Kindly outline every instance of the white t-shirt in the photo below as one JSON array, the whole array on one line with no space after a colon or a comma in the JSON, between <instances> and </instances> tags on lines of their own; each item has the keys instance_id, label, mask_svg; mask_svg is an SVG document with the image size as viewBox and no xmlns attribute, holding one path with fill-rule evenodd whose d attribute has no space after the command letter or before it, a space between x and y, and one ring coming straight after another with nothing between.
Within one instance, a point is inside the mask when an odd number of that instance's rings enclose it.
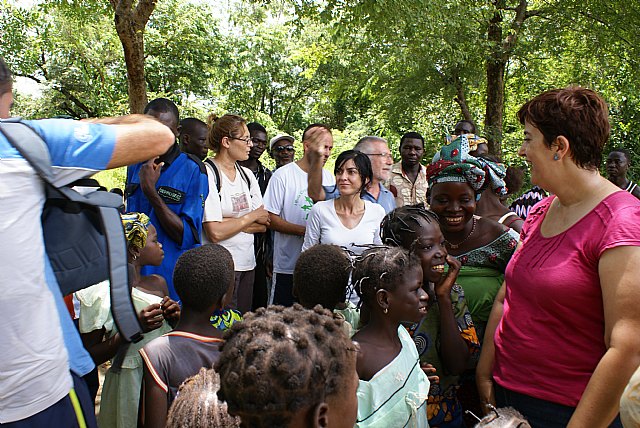
<instances>
[{"instance_id":1,"label":"white t-shirt","mask_svg":"<svg viewBox=\"0 0 640 428\"><path fill-rule=\"evenodd\" d=\"M242 167L251 184L250 189L241 172L237 170L235 180L231 181L223 172L217 163L218 170L221 181L221 191L218 195L215 175L211 166L206 163L209 186L209 194L206 199L203 219L203 223L210 222L220 222L225 218L239 218L260 207L263 203L259 185L254 175L249 169ZM219 243L231 253L235 265L234 270L240 272L249 271L255 268L254 241L254 234L240 232L239 233ZM203 242L210 243L205 233L203 233Z\"/></svg>"},{"instance_id":2,"label":"white t-shirt","mask_svg":"<svg viewBox=\"0 0 640 428\"><path fill-rule=\"evenodd\" d=\"M317 244L332 244L344 247L357 254L361 254L365 248L353 245L381 244L380 231L380 223L386 214L384 208L378 204L374 204L365 200L365 212L358 225L351 229L343 225L335 211L335 199L316 203L311 210L307 225L302 251L307 249Z\"/></svg>"},{"instance_id":3,"label":"white t-shirt","mask_svg":"<svg viewBox=\"0 0 640 428\"><path fill-rule=\"evenodd\" d=\"M285 221L299 225L306 226L308 217L313 206L313 202L307 193L308 183L307 173L302 170L297 163L293 162L275 170L265 193L265 208L270 212L279 216ZM292 274L297 260L300 254L303 242L303 236L285 234L275 231L274 236L274 273ZM322 186L330 186L335 184L335 178L327 171L323 169L322 174Z\"/></svg>"}]
</instances>

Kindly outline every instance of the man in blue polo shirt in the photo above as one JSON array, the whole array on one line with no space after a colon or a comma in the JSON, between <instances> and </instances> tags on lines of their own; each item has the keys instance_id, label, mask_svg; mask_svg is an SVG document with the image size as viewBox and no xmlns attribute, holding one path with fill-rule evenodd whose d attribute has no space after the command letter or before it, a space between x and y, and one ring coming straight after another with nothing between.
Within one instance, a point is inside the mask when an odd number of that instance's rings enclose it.
<instances>
[{"instance_id":1,"label":"man in blue polo shirt","mask_svg":"<svg viewBox=\"0 0 640 428\"><path fill-rule=\"evenodd\" d=\"M93 367L92 359L82 347L79 336L65 307L45 249L40 219L45 200L45 189L40 178L30 165L0 132L0 259L0 324L3 328L0 346L0 425L9 424L13 427L60 427L95 426L94 406L80 377ZM93 174L99 170L123 166L149 158L165 151L171 142L171 133L155 120L139 115L120 118L102 119L101 124L57 119L25 122L41 136L49 150L55 184L64 185ZM7 118L13 99L11 73L0 57L0 118ZM83 412L76 406L79 398Z\"/></svg>"},{"instance_id":2,"label":"man in blue polo shirt","mask_svg":"<svg viewBox=\"0 0 640 428\"><path fill-rule=\"evenodd\" d=\"M367 136L360 139L353 149L367 154L372 163L373 178L371 182L367 187L362 199L381 205L387 213L391 212L396 206L394 195L386 188L381 184L389 178L393 162L393 158L388 147L387 141L381 137L371 136ZM333 199L339 197L339 192L336 186L322 186L321 181L321 175L323 163L322 158L323 148L316 144L312 144L309 148L309 160L311 167L308 177L308 194L314 203L323 200Z\"/></svg>"},{"instance_id":3,"label":"man in blue polo shirt","mask_svg":"<svg viewBox=\"0 0 640 428\"><path fill-rule=\"evenodd\" d=\"M209 191L206 171L200 159L196 155L181 153L178 143L174 145L162 156L132 166L128 169L126 191L128 212L142 212L148 215L152 224L157 228L158 240L162 245L165 255L163 262L159 267L147 266L142 269L142 275L159 274L166 280L171 298L178 302L179 298L173 286L172 275L175 264L179 256L186 251L200 244L204 203ZM179 113L174 103L163 97L150 102L145 108L145 113L156 118L178 136Z\"/></svg>"}]
</instances>

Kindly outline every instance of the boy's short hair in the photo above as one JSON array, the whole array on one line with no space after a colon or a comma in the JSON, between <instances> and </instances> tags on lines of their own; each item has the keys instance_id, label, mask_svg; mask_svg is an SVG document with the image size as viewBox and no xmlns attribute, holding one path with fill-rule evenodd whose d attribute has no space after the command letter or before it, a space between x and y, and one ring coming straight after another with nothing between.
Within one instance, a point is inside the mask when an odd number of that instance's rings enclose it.
<instances>
[{"instance_id":1,"label":"boy's short hair","mask_svg":"<svg viewBox=\"0 0 640 428\"><path fill-rule=\"evenodd\" d=\"M219 303L234 281L234 263L230 251L218 244L208 244L188 250L177 259L173 274L173 281L175 289L183 305L198 311L204 311Z\"/></svg>"},{"instance_id":2,"label":"boy's short hair","mask_svg":"<svg viewBox=\"0 0 640 428\"><path fill-rule=\"evenodd\" d=\"M293 275L293 282L294 292L302 306L310 309L319 304L325 308L331 310L335 309L336 305L345 301L345 294L349 279L349 273L351 265L349 257L344 250L335 245L320 244L312 247L303 252L296 263Z\"/></svg>"}]
</instances>

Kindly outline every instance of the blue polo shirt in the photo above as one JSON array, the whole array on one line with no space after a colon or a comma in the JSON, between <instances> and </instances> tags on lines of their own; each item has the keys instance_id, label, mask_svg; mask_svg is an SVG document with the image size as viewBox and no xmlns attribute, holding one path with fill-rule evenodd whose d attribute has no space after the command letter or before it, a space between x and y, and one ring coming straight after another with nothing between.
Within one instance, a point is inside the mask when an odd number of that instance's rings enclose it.
<instances>
[{"instance_id":1,"label":"blue polo shirt","mask_svg":"<svg viewBox=\"0 0 640 428\"><path fill-rule=\"evenodd\" d=\"M362 197L362 199L367 201L381 205L385 210L386 214L392 211L396 208L396 204L394 196L389 190L380 183L379 182L380 192L377 200L372 194L365 190L365 193ZM325 193L325 199L327 200L334 199L340 196L337 186L323 186Z\"/></svg>"},{"instance_id":2,"label":"blue polo shirt","mask_svg":"<svg viewBox=\"0 0 640 428\"><path fill-rule=\"evenodd\" d=\"M155 189L172 212L180 217L183 223L183 229L182 243L178 243L172 240L163 228L151 204L140 187L139 172L143 163L133 165L127 169L127 212L141 212L148 215L152 224L157 228L158 240L162 245L164 252L164 260L160 266L145 266L142 270L142 275L158 274L165 278L168 286L171 298L178 301L179 297L175 291L172 278L174 267L180 255L190 249L200 245L201 239L204 202L209 193L206 171L203 165L196 157L180 152L179 146L175 144L164 157L164 164Z\"/></svg>"}]
</instances>

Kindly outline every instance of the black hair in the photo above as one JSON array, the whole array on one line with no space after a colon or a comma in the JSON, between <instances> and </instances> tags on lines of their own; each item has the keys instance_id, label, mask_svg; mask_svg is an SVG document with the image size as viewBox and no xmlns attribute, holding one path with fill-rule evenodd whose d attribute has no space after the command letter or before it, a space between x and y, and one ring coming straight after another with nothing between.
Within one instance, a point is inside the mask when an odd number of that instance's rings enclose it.
<instances>
[{"instance_id":1,"label":"black hair","mask_svg":"<svg viewBox=\"0 0 640 428\"><path fill-rule=\"evenodd\" d=\"M631 157L630 153L627 149L623 148L614 148L610 153L614 152L618 152L623 154L629 164L631 161Z\"/></svg>"},{"instance_id":2,"label":"black hair","mask_svg":"<svg viewBox=\"0 0 640 428\"><path fill-rule=\"evenodd\" d=\"M234 324L225 334L220 356L214 368L220 374L221 386L217 397L227 402L229 414L240 416L244 426L278 428L288 426L293 415L297 412L324 402L326 398L344 390L347 379L355 373L355 348L343 330L342 321L334 319L330 311L317 306L312 310L304 308L296 303L292 307L272 306L260 308L254 313L248 313L242 322Z\"/></svg>"},{"instance_id":3,"label":"black hair","mask_svg":"<svg viewBox=\"0 0 640 428\"><path fill-rule=\"evenodd\" d=\"M350 258L343 249L335 245L318 244L308 249L301 254L296 263L293 275L293 285L296 296L302 305L307 308L313 308L316 304L330 310L334 310L338 303L344 303L346 290L348 284L351 265Z\"/></svg>"},{"instance_id":4,"label":"black hair","mask_svg":"<svg viewBox=\"0 0 640 428\"><path fill-rule=\"evenodd\" d=\"M249 132L256 131L264 132L266 135L267 131L266 128L262 125L259 123L255 122L251 122L247 124L247 129L248 127Z\"/></svg>"},{"instance_id":5,"label":"black hair","mask_svg":"<svg viewBox=\"0 0 640 428\"><path fill-rule=\"evenodd\" d=\"M415 205L407 205L393 210L384 217L381 224L381 238L383 243L388 245L404 247L408 250L412 250L419 237L416 232L421 225L421 219L427 223L434 223L439 228L438 217L433 211L425 208L424 204L417 204ZM405 238L403 246L403 233ZM408 237L409 241L405 241Z\"/></svg>"},{"instance_id":6,"label":"black hair","mask_svg":"<svg viewBox=\"0 0 640 428\"><path fill-rule=\"evenodd\" d=\"M424 139L422 135L420 133L411 131L413 132L408 132L406 133L401 137L399 147L402 147L403 142L407 139L419 139L422 144L423 149L424 147Z\"/></svg>"},{"instance_id":7,"label":"black hair","mask_svg":"<svg viewBox=\"0 0 640 428\"><path fill-rule=\"evenodd\" d=\"M366 186L373 180L373 173L370 158L365 154L356 150L346 150L339 154L335 162L334 169L334 175L337 175L339 169L343 168L344 164L349 160L353 160L353 161L362 181L360 189L360 194L363 195L366 190Z\"/></svg>"},{"instance_id":8,"label":"black hair","mask_svg":"<svg viewBox=\"0 0 640 428\"><path fill-rule=\"evenodd\" d=\"M7 92L11 90L12 84L12 73L7 65L4 61L2 57L0 57L0 96Z\"/></svg>"},{"instance_id":9,"label":"black hair","mask_svg":"<svg viewBox=\"0 0 640 428\"><path fill-rule=\"evenodd\" d=\"M518 166L508 166L506 170L506 174L504 178L505 183L507 190L507 195L513 195L519 193L523 185L525 172L523 168Z\"/></svg>"},{"instance_id":10,"label":"black hair","mask_svg":"<svg viewBox=\"0 0 640 428\"><path fill-rule=\"evenodd\" d=\"M462 133L462 125L466 123L470 125L472 134L476 134L476 127L474 123L472 121L464 119L457 122L454 127L454 134L458 135L458 132Z\"/></svg>"},{"instance_id":11,"label":"black hair","mask_svg":"<svg viewBox=\"0 0 640 428\"><path fill-rule=\"evenodd\" d=\"M305 128L302 135L302 141L306 141L306 133L310 130L314 128L321 128L325 129L331 133L331 129L328 125L320 123L312 123Z\"/></svg>"},{"instance_id":12,"label":"black hair","mask_svg":"<svg viewBox=\"0 0 640 428\"><path fill-rule=\"evenodd\" d=\"M156 98L147 104L144 109L144 114L148 114L151 110L158 113L164 113L168 112L173 114L176 119L176 123L180 123L179 111L175 103L170 100L166 98Z\"/></svg>"},{"instance_id":13,"label":"black hair","mask_svg":"<svg viewBox=\"0 0 640 428\"><path fill-rule=\"evenodd\" d=\"M191 135L198 127L202 127L207 129L207 124L203 121L197 118L189 117L190 118L185 118L180 121L180 134L187 134Z\"/></svg>"},{"instance_id":14,"label":"black hair","mask_svg":"<svg viewBox=\"0 0 640 428\"><path fill-rule=\"evenodd\" d=\"M352 276L352 282L358 295L363 301L367 305L371 308L375 300L375 296L378 290L383 289L390 291L394 291L405 273L410 271L416 267L421 267L421 262L414 253L399 247L383 246L379 246L368 249L356 259Z\"/></svg>"},{"instance_id":15,"label":"black hair","mask_svg":"<svg viewBox=\"0 0 640 428\"><path fill-rule=\"evenodd\" d=\"M216 396L220 386L219 375L212 369L201 368L198 374L188 378L180 385L177 395L168 412L166 428L204 428L223 427L227 428L240 426L240 421L227 413L227 405Z\"/></svg>"},{"instance_id":16,"label":"black hair","mask_svg":"<svg viewBox=\"0 0 640 428\"><path fill-rule=\"evenodd\" d=\"M228 250L219 244L208 244L188 250L177 259L173 274L174 287L184 306L188 307L197 311L203 311L208 310L219 302L234 282L234 265L232 257Z\"/></svg>"}]
</instances>

